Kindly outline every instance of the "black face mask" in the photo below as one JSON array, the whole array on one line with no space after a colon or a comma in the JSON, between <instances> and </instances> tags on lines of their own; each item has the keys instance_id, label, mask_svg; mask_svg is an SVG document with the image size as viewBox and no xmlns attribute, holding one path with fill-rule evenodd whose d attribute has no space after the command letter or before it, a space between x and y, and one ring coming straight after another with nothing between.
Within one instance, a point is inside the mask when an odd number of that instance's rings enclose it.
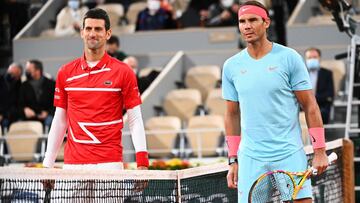
<instances>
[{"instance_id":1,"label":"black face mask","mask_svg":"<svg viewBox=\"0 0 360 203\"><path fill-rule=\"evenodd\" d=\"M26 72L25 75L27 80L29 81L33 80L33 78L30 72Z\"/></svg>"},{"instance_id":2,"label":"black face mask","mask_svg":"<svg viewBox=\"0 0 360 203\"><path fill-rule=\"evenodd\" d=\"M7 73L5 75L5 79L8 83L12 83L15 82L15 79L11 74Z\"/></svg>"}]
</instances>

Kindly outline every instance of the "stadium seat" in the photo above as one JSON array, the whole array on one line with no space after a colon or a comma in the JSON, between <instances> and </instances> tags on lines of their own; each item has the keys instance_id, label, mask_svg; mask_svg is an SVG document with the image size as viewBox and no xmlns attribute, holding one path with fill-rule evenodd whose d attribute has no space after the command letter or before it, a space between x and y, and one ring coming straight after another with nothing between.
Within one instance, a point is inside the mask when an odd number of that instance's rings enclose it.
<instances>
[{"instance_id":1,"label":"stadium seat","mask_svg":"<svg viewBox=\"0 0 360 203\"><path fill-rule=\"evenodd\" d=\"M191 68L187 71L185 79L185 83L186 87L198 89L201 93L203 99L205 100L207 97L208 93L211 89L215 88L217 84L220 79L221 71L219 67L220 66L212 65L205 65L203 66L196 66Z\"/></svg>"},{"instance_id":2,"label":"stadium seat","mask_svg":"<svg viewBox=\"0 0 360 203\"><path fill-rule=\"evenodd\" d=\"M39 154L36 153L37 144L42 140L40 139L43 135L43 124L39 121L19 121L11 124L8 132L6 136L9 149L10 156L13 161L31 161L39 159ZM42 149L41 150L43 153L45 150L45 143L41 145Z\"/></svg>"},{"instance_id":3,"label":"stadium seat","mask_svg":"<svg viewBox=\"0 0 360 203\"><path fill-rule=\"evenodd\" d=\"M181 129L181 121L178 117L172 116L162 116L160 117L153 117L147 120L145 124L146 134L147 145L149 152L150 157L158 158L165 157L169 157L178 152L174 149L176 137L178 136L178 133ZM175 131L173 132L160 132L162 131Z\"/></svg>"},{"instance_id":4,"label":"stadium seat","mask_svg":"<svg viewBox=\"0 0 360 203\"><path fill-rule=\"evenodd\" d=\"M201 94L199 90L195 89L177 89L171 91L165 96L164 105L164 109L167 115L179 117L182 121L186 122L195 114L198 107L202 104L201 99Z\"/></svg>"},{"instance_id":5,"label":"stadium seat","mask_svg":"<svg viewBox=\"0 0 360 203\"><path fill-rule=\"evenodd\" d=\"M345 65L344 61L340 60L322 60L321 62L321 66L332 71L333 73L333 75L334 85L335 94L336 96L340 88L341 82L345 74Z\"/></svg>"},{"instance_id":6,"label":"stadium seat","mask_svg":"<svg viewBox=\"0 0 360 203\"><path fill-rule=\"evenodd\" d=\"M115 26L119 25L119 21L124 15L124 9L122 5L118 3L111 3L107 4L101 4L96 7L104 10L108 13L110 20L110 24L115 27Z\"/></svg>"},{"instance_id":7,"label":"stadium seat","mask_svg":"<svg viewBox=\"0 0 360 203\"><path fill-rule=\"evenodd\" d=\"M112 31L112 33L116 35L126 34L130 34L135 32L135 25L131 24L127 25L124 25L113 27L112 28L113 33Z\"/></svg>"},{"instance_id":8,"label":"stadium seat","mask_svg":"<svg viewBox=\"0 0 360 203\"><path fill-rule=\"evenodd\" d=\"M195 116L190 118L189 123L187 129L187 136L189 140L194 156L199 156L199 151L201 152L201 156L215 156L219 154L219 149L220 151L224 148L221 146L221 140L224 139L224 118L219 115L207 115L203 116Z\"/></svg>"},{"instance_id":9,"label":"stadium seat","mask_svg":"<svg viewBox=\"0 0 360 203\"><path fill-rule=\"evenodd\" d=\"M130 5L126 15L129 22L129 24L136 24L137 17L140 11L145 10L143 9L147 8L147 3L145 2L136 2L131 4Z\"/></svg>"},{"instance_id":10,"label":"stadium seat","mask_svg":"<svg viewBox=\"0 0 360 203\"><path fill-rule=\"evenodd\" d=\"M210 90L205 103L205 106L208 111L209 114L214 115L219 115L223 116L225 115L226 107L226 102L222 97L222 95L221 88L216 88L211 90Z\"/></svg>"}]
</instances>

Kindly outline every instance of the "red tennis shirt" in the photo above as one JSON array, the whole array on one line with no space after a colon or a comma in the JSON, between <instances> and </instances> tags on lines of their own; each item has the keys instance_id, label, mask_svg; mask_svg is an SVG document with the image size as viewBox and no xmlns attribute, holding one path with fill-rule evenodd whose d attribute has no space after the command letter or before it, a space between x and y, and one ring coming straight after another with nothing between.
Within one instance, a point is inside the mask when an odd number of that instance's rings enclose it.
<instances>
[{"instance_id":1,"label":"red tennis shirt","mask_svg":"<svg viewBox=\"0 0 360 203\"><path fill-rule=\"evenodd\" d=\"M65 65L59 70L56 83L54 101L54 105L65 109L67 113L68 123L68 138L64 153L64 163L69 164L89 164L109 162L118 162L122 160L121 130L123 126L122 117L122 113L123 109L130 109L142 103L137 84L136 76L129 66L105 53L100 62L93 68L89 68L84 55L81 57Z\"/></svg>"}]
</instances>

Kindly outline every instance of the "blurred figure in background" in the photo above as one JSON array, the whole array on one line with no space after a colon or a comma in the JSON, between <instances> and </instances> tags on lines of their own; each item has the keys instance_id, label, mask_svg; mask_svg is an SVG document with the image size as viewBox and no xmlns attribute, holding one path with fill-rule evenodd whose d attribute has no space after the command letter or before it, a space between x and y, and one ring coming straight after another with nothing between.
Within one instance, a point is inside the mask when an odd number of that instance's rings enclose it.
<instances>
[{"instance_id":1,"label":"blurred figure in background","mask_svg":"<svg viewBox=\"0 0 360 203\"><path fill-rule=\"evenodd\" d=\"M238 21L238 17L237 13L239 9L239 4L233 0L220 0L219 2L212 4L209 8L208 16L206 24L206 26L210 27L215 26L232 26L237 25Z\"/></svg>"},{"instance_id":2,"label":"blurred figure in background","mask_svg":"<svg viewBox=\"0 0 360 203\"><path fill-rule=\"evenodd\" d=\"M218 0L190 0L189 4L188 4L187 8L179 20L180 27L186 28L187 27L194 27L205 26L207 18L208 18L208 10L210 5L218 2Z\"/></svg>"},{"instance_id":3,"label":"blurred figure in background","mask_svg":"<svg viewBox=\"0 0 360 203\"><path fill-rule=\"evenodd\" d=\"M43 67L42 63L38 60L29 60L26 64L25 70L26 80L20 87L20 96L19 100L20 110L20 114L23 120L37 120L42 122L45 128L45 134L49 128L51 124L54 112L53 101L54 95L55 83L53 80L49 79L43 75Z\"/></svg>"},{"instance_id":4,"label":"blurred figure in background","mask_svg":"<svg viewBox=\"0 0 360 203\"><path fill-rule=\"evenodd\" d=\"M334 91L335 93L334 86L333 75L332 71L324 68L320 66L321 52L319 48L310 47L305 52L305 57L307 68L308 68L311 81L313 87L313 91L317 102L319 106L324 125L325 124L329 124L330 116L331 107L333 103L334 99Z\"/></svg>"},{"instance_id":5,"label":"blurred figure in background","mask_svg":"<svg viewBox=\"0 0 360 203\"><path fill-rule=\"evenodd\" d=\"M142 76L139 74L138 61L134 56L128 56L125 60L124 58L124 63L125 63L130 66L135 73L136 74L139 91L141 93L143 93L150 85L156 78L160 73L160 71L153 69L147 73L148 74Z\"/></svg>"},{"instance_id":6,"label":"blurred figure in background","mask_svg":"<svg viewBox=\"0 0 360 203\"><path fill-rule=\"evenodd\" d=\"M109 55L116 58L121 61L125 59L128 56L124 52L120 50L120 41L118 37L113 35L112 35L108 41L106 43L106 50Z\"/></svg>"},{"instance_id":7,"label":"blurred figure in background","mask_svg":"<svg viewBox=\"0 0 360 203\"><path fill-rule=\"evenodd\" d=\"M138 75L138 60L133 56L129 56L127 57L122 61L131 67L135 74L136 75Z\"/></svg>"},{"instance_id":8,"label":"blurred figure in background","mask_svg":"<svg viewBox=\"0 0 360 203\"><path fill-rule=\"evenodd\" d=\"M178 19L186 9L188 4L188 1L186 0L161 0L161 8L162 8L171 12L173 16L173 19Z\"/></svg>"},{"instance_id":9,"label":"blurred figure in background","mask_svg":"<svg viewBox=\"0 0 360 203\"><path fill-rule=\"evenodd\" d=\"M23 70L21 64L16 63L12 63L4 74L0 75L0 121L3 134L7 132L11 123L17 121L19 117L18 116L19 112L18 108L19 100L19 92L21 84L21 77Z\"/></svg>"},{"instance_id":10,"label":"blurred figure in background","mask_svg":"<svg viewBox=\"0 0 360 203\"><path fill-rule=\"evenodd\" d=\"M55 36L71 36L79 34L81 26L81 22L82 18L84 15L88 10L87 6L82 6L81 1L79 0L68 0L67 5L61 10L57 16L57 19L55 29Z\"/></svg>"},{"instance_id":11,"label":"blurred figure in background","mask_svg":"<svg viewBox=\"0 0 360 203\"><path fill-rule=\"evenodd\" d=\"M168 11L162 8L161 7L161 1L159 0L147 0L147 7L138 14L136 24L136 31L158 30L167 29L172 29L176 28L176 23L173 19L171 12Z\"/></svg>"}]
</instances>

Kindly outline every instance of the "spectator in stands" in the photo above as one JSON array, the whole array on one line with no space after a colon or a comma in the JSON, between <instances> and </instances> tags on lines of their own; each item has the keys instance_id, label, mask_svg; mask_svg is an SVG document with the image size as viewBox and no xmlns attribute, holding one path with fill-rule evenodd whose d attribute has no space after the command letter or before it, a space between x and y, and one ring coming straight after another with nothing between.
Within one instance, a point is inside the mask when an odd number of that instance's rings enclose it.
<instances>
[{"instance_id":1,"label":"spectator in stands","mask_svg":"<svg viewBox=\"0 0 360 203\"><path fill-rule=\"evenodd\" d=\"M210 27L215 26L232 26L237 25L238 21L238 17L237 12L239 9L239 4L233 0L220 0L219 2L212 4L209 8L208 16L206 24L206 26Z\"/></svg>"},{"instance_id":2,"label":"spectator in stands","mask_svg":"<svg viewBox=\"0 0 360 203\"><path fill-rule=\"evenodd\" d=\"M3 133L8 129L11 123L18 120L18 107L19 93L21 82L21 77L23 70L21 65L17 63L12 63L7 69L6 73L0 75L0 121Z\"/></svg>"},{"instance_id":3,"label":"spectator in stands","mask_svg":"<svg viewBox=\"0 0 360 203\"><path fill-rule=\"evenodd\" d=\"M127 57L126 53L120 50L120 41L118 37L113 35L112 35L108 41L106 43L106 47L107 53L111 56L116 58L121 61L122 61Z\"/></svg>"},{"instance_id":4,"label":"spectator in stands","mask_svg":"<svg viewBox=\"0 0 360 203\"><path fill-rule=\"evenodd\" d=\"M124 63L128 64L133 70L135 73L137 77L138 86L140 93L143 93L150 85L156 78L160 73L158 70L151 70L147 75L140 77L139 74L138 66L138 62L136 58L132 56L130 56L125 59L124 58Z\"/></svg>"},{"instance_id":5,"label":"spectator in stands","mask_svg":"<svg viewBox=\"0 0 360 203\"><path fill-rule=\"evenodd\" d=\"M50 127L54 113L53 100L54 97L55 83L54 81L44 76L43 71L43 66L41 61L37 60L29 60L26 64L25 70L26 80L20 87L20 95L19 99L20 111L21 118L25 120L37 120L42 122L45 128L45 133L49 127Z\"/></svg>"},{"instance_id":6,"label":"spectator in stands","mask_svg":"<svg viewBox=\"0 0 360 203\"><path fill-rule=\"evenodd\" d=\"M172 15L169 11L167 11L162 8L161 9L161 4L160 0L147 0L147 7L138 14L136 24L136 31L147 31L152 30L171 29L176 28L176 22L173 20Z\"/></svg>"},{"instance_id":7,"label":"spectator in stands","mask_svg":"<svg viewBox=\"0 0 360 203\"><path fill-rule=\"evenodd\" d=\"M55 36L71 36L79 34L81 26L81 20L84 15L88 10L87 6L82 6L80 0L68 0L67 6L66 6L61 10L57 16L57 19L55 29Z\"/></svg>"},{"instance_id":8,"label":"spectator in stands","mask_svg":"<svg viewBox=\"0 0 360 203\"><path fill-rule=\"evenodd\" d=\"M187 27L194 27L205 26L207 18L208 18L208 9L210 5L217 2L219 0L190 0L190 1L187 8L179 20L180 27L186 28Z\"/></svg>"},{"instance_id":9,"label":"spectator in stands","mask_svg":"<svg viewBox=\"0 0 360 203\"><path fill-rule=\"evenodd\" d=\"M318 48L310 47L305 52L305 58L307 67L309 71L311 82L313 87L313 91L320 109L324 125L325 124L329 123L330 113L331 108L334 98L334 88L333 75L332 71L324 68L320 66L321 52Z\"/></svg>"},{"instance_id":10,"label":"spectator in stands","mask_svg":"<svg viewBox=\"0 0 360 203\"><path fill-rule=\"evenodd\" d=\"M138 60L133 56L129 56L127 57L122 61L125 63L130 66L136 75L138 75Z\"/></svg>"},{"instance_id":11,"label":"spectator in stands","mask_svg":"<svg viewBox=\"0 0 360 203\"><path fill-rule=\"evenodd\" d=\"M177 19L177 18L181 17L182 14L185 10L188 4L188 1L180 0L161 0L161 8L162 8L171 12L173 16L173 19Z\"/></svg>"}]
</instances>

